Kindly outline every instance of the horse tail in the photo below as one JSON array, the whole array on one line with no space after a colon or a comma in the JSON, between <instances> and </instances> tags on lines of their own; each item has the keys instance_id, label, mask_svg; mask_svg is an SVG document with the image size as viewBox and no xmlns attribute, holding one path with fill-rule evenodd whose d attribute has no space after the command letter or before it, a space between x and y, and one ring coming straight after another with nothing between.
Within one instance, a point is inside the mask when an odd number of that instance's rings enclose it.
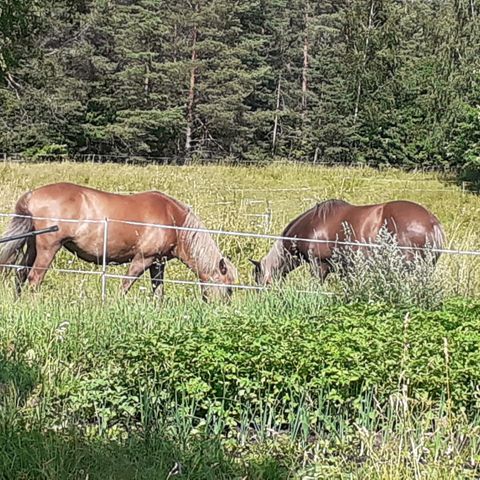
<instances>
[{"instance_id":1,"label":"horse tail","mask_svg":"<svg viewBox=\"0 0 480 480\"><path fill-rule=\"evenodd\" d=\"M433 227L433 248L440 249L442 249L444 245L445 241L445 236L444 231L442 227L439 223L436 223Z\"/></svg>"},{"instance_id":2,"label":"horse tail","mask_svg":"<svg viewBox=\"0 0 480 480\"><path fill-rule=\"evenodd\" d=\"M23 264L25 259L29 256L29 250L35 246L30 243L27 238L23 238L11 241L0 244L0 273L5 276L13 270L6 265ZM1 238L5 238L28 233L34 230L33 220L28 205L31 196L31 192L26 192L18 201L15 208L15 214L20 216L13 217L7 229ZM27 244L26 252L23 252L24 245Z\"/></svg>"},{"instance_id":3,"label":"horse tail","mask_svg":"<svg viewBox=\"0 0 480 480\"><path fill-rule=\"evenodd\" d=\"M445 236L444 231L440 223L436 221L433 226L433 230L431 234L431 247L434 249L442 249L444 245L445 241ZM434 251L434 262L437 262L442 252Z\"/></svg>"}]
</instances>

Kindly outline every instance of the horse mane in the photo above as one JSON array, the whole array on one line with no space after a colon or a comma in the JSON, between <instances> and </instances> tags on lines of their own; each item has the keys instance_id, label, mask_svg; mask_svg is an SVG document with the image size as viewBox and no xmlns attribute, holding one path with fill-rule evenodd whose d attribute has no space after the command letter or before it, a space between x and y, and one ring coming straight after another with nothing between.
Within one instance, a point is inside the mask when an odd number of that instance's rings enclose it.
<instances>
[{"instance_id":1,"label":"horse mane","mask_svg":"<svg viewBox=\"0 0 480 480\"><path fill-rule=\"evenodd\" d=\"M325 221L327 216L333 212L338 208L342 206L352 205L344 200L336 199L332 199L317 203L315 206L300 215L292 220L284 229L281 236L286 236L291 228L298 220L302 218L309 213L313 212L315 214L323 217L323 221Z\"/></svg>"},{"instance_id":2,"label":"horse mane","mask_svg":"<svg viewBox=\"0 0 480 480\"><path fill-rule=\"evenodd\" d=\"M340 199L330 199L325 201L317 203L313 209L315 210L315 214L322 217L324 222L328 216L336 211L336 209L343 206L347 206L352 204Z\"/></svg>"},{"instance_id":3,"label":"horse mane","mask_svg":"<svg viewBox=\"0 0 480 480\"><path fill-rule=\"evenodd\" d=\"M218 246L211 236L209 232L194 230L178 230L178 237L183 249L191 256L195 263L197 271L207 275L212 275L218 267L220 261L223 256ZM197 229L204 229L206 228L202 221L197 217L191 208L186 205L188 212L182 227Z\"/></svg>"}]
</instances>

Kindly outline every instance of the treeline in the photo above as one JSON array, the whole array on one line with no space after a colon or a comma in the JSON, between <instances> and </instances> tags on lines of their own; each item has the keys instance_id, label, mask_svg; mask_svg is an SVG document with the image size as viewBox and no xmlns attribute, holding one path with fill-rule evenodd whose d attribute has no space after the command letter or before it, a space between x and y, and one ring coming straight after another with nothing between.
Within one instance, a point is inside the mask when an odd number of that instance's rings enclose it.
<instances>
[{"instance_id":1,"label":"treeline","mask_svg":"<svg viewBox=\"0 0 480 480\"><path fill-rule=\"evenodd\" d=\"M149 156L230 155L243 159L263 159L274 155L311 161L368 162L401 165L474 165L480 162L480 0L182 0L170 1L158 0L3 0L0 12L0 151L34 154L59 152Z\"/></svg>"}]
</instances>

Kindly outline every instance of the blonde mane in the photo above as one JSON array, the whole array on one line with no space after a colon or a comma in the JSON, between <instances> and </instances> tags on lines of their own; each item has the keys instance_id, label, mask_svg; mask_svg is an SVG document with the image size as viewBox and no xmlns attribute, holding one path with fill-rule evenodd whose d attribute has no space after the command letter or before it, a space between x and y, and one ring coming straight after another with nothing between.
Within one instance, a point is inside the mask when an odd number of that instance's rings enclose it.
<instances>
[{"instance_id":1,"label":"blonde mane","mask_svg":"<svg viewBox=\"0 0 480 480\"><path fill-rule=\"evenodd\" d=\"M213 275L218 269L219 263L223 256L221 251L209 232L194 230L180 230L178 233L179 242L186 253L194 264L194 268L197 272L209 276ZM194 229L204 229L206 228L200 219L194 213L187 205L188 213L182 226Z\"/></svg>"}]
</instances>

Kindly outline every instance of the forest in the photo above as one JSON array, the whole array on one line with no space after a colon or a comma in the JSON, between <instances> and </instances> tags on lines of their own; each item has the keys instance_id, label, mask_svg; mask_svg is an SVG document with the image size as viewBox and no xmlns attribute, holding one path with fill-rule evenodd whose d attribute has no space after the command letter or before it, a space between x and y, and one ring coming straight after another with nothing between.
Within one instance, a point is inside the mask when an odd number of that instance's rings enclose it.
<instances>
[{"instance_id":1,"label":"forest","mask_svg":"<svg viewBox=\"0 0 480 480\"><path fill-rule=\"evenodd\" d=\"M362 163L408 167L426 166L474 168L480 164L480 6L479 0L277 0L178 0L174 2L159 0L2 0L0 7L0 152L21 153L29 158L44 154L96 154L110 156L114 161L125 156L141 156L153 161L157 158L230 157L248 162L278 157L311 162Z\"/></svg>"}]
</instances>

